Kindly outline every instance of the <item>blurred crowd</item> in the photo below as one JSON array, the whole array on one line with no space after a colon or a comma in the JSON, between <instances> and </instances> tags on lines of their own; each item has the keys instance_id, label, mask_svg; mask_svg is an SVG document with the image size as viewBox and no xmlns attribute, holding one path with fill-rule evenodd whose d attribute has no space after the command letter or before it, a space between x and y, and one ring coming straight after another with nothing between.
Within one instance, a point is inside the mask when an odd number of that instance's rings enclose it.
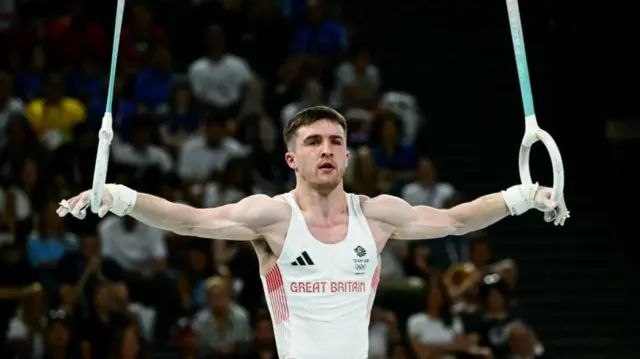
<instances>
[{"instance_id":1,"label":"blurred crowd","mask_svg":"<svg viewBox=\"0 0 640 359\"><path fill-rule=\"evenodd\" d=\"M0 357L15 359L242 358L277 359L272 328L258 274L258 263L250 244L187 238L146 226L128 217L61 219L56 214L57 202L91 187L97 144L97 135L106 106L115 1L50 0L8 1L0 22L2 49L0 76L0 320L4 333ZM352 161L345 179L346 190L373 196L386 192L400 196L412 204L447 208L464 198L452 185L437 179L436 160L429 157L427 125L412 94L384 89L384 69L377 68L371 41L343 16L338 3L321 0L160 0L152 2L128 1L121 38L111 108L115 138L111 146L109 181L198 207L221 206L255 193L274 195L293 188L293 175L283 162L282 126L295 112L307 106L327 104L340 110L348 121ZM371 359L424 359L461 358L530 359L543 357L542 347L516 303L516 264L509 260L494 262L486 235L476 233L467 238L452 238L431 242L392 242L382 254L382 292L385 282L418 289L421 307L401 320L391 307L377 306L373 312L370 333Z\"/></svg>"}]
</instances>

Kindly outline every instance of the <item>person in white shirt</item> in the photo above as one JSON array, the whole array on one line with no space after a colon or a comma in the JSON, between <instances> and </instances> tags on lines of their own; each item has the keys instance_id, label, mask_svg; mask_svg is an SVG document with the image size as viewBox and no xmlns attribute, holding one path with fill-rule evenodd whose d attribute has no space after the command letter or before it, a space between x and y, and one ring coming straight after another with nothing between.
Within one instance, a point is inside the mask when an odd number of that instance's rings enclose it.
<instances>
[{"instance_id":1,"label":"person in white shirt","mask_svg":"<svg viewBox=\"0 0 640 359\"><path fill-rule=\"evenodd\" d=\"M101 249L102 255L115 261L127 272L126 283L131 295L131 300L153 308L157 314L155 329L156 339L163 339L172 324L178 316L179 302L177 283L165 270L167 263L167 249L165 241L166 232L128 218L121 218L114 215L105 219L99 224L98 231L101 242Z\"/></svg>"},{"instance_id":2,"label":"person in white shirt","mask_svg":"<svg viewBox=\"0 0 640 359\"><path fill-rule=\"evenodd\" d=\"M197 344L198 350L202 356L207 357L211 356L218 357L239 356L245 354L249 350L252 337L252 332L249 320L249 315L246 309L234 302L230 297L230 286L227 280L221 277L214 277L207 280L206 285L208 305L195 315L192 326L197 337Z\"/></svg>"},{"instance_id":3,"label":"person in white shirt","mask_svg":"<svg viewBox=\"0 0 640 359\"><path fill-rule=\"evenodd\" d=\"M394 343L400 341L401 337L396 316L393 312L384 310L380 308L373 308L371 315L371 323L369 329L369 359L378 359L387 358L387 354L390 350L390 346Z\"/></svg>"},{"instance_id":4,"label":"person in white shirt","mask_svg":"<svg viewBox=\"0 0 640 359\"><path fill-rule=\"evenodd\" d=\"M207 35L207 54L190 65L188 71L188 77L194 96L203 103L218 109L229 109L240 105L250 86L253 76L250 68L246 61L240 57L227 53L225 47L225 38L221 28L213 26Z\"/></svg>"},{"instance_id":5,"label":"person in white shirt","mask_svg":"<svg viewBox=\"0 0 640 359\"><path fill-rule=\"evenodd\" d=\"M452 302L444 283L435 277L431 277L435 282L429 283L426 298L426 311L412 314L407 321L407 333L414 351L418 358L429 358L448 359L455 358L455 353L469 352L474 348L478 340L476 335L465 334L461 318L451 312Z\"/></svg>"},{"instance_id":6,"label":"person in white shirt","mask_svg":"<svg viewBox=\"0 0 640 359\"><path fill-rule=\"evenodd\" d=\"M248 241L254 246L260 262L260 274L273 323L279 357L283 359L332 359L341 358L364 359L368 357L368 330L371 310L380 277L379 254L391 238L402 240L436 238L451 235L460 235L484 228L510 215L519 215L534 208L547 213L557 226L563 224L569 215L564 202L556 203L550 199L552 190L534 185L518 185L445 210L424 206L412 206L398 197L383 195L374 198L344 192L343 178L349 156L346 141L346 121L340 113L328 107L318 106L300 111L288 122L283 134L287 146L286 163L295 172L297 188L280 196L252 195L234 204L214 208L200 209L175 203L116 184L105 185L98 215L103 216L110 212L120 216L129 215L146 224L183 235L220 239ZM57 213L61 216L71 214L77 218L85 218L92 191L88 190L61 203Z\"/></svg>"},{"instance_id":7,"label":"person in white shirt","mask_svg":"<svg viewBox=\"0 0 640 359\"><path fill-rule=\"evenodd\" d=\"M456 190L451 184L437 181L436 171L432 161L428 157L423 157L418 160L417 175L417 180L405 185L402 190L402 198L412 205L425 205L436 208L442 209L446 207L446 203L456 194Z\"/></svg>"},{"instance_id":8,"label":"person in white shirt","mask_svg":"<svg viewBox=\"0 0 640 359\"><path fill-rule=\"evenodd\" d=\"M342 62L337 68L335 72L335 86L331 95L331 105L335 107L343 106L344 94L345 89L350 86L358 86L362 103L371 103L378 94L381 84L381 79L380 72L377 66L371 62L371 57L368 49L364 46L360 46L353 52L351 60Z\"/></svg>"},{"instance_id":9,"label":"person in white shirt","mask_svg":"<svg viewBox=\"0 0 640 359\"><path fill-rule=\"evenodd\" d=\"M112 155L114 162L131 166L137 169L147 169L153 167L159 168L163 173L167 173L173 170L173 161L169 153L165 148L155 145L151 142L152 120L145 115L141 115L131 121L130 125L132 128L132 136L130 144L119 139L114 139L112 146Z\"/></svg>"},{"instance_id":10,"label":"person in white shirt","mask_svg":"<svg viewBox=\"0 0 640 359\"><path fill-rule=\"evenodd\" d=\"M178 174L181 179L190 182L204 182L211 178L212 174L221 172L232 158L245 157L250 153L250 149L234 138L226 136L225 119L214 114L207 119L204 135L197 135L190 138L181 145L178 157Z\"/></svg>"},{"instance_id":11,"label":"person in white shirt","mask_svg":"<svg viewBox=\"0 0 640 359\"><path fill-rule=\"evenodd\" d=\"M6 334L6 339L11 348L19 357L33 359L40 359L45 353L45 342L43 334L47 321L44 288L38 283L34 283L26 290L15 315L9 320Z\"/></svg>"}]
</instances>

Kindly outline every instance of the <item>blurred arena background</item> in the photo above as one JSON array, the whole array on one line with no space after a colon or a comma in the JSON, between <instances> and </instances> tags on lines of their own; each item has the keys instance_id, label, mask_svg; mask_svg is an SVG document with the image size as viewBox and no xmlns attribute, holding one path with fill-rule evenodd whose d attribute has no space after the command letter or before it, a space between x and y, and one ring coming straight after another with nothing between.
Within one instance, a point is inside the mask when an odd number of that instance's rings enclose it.
<instances>
[{"instance_id":1,"label":"blurred arena background","mask_svg":"<svg viewBox=\"0 0 640 359\"><path fill-rule=\"evenodd\" d=\"M346 183L349 190L368 194L393 193L413 203L444 207L518 182L517 152L525 128L504 1L225 0L132 0L128 2L121 43L114 107L114 131L109 178L134 188L198 206L219 206L253 193L275 194L290 189L291 175L284 166L280 129L289 116L306 105L327 104L340 109L349 122L353 161ZM60 359L143 358L276 358L254 255L250 246L185 238L151 229L126 218L60 220L55 214L56 202L91 186L98 129L104 109L116 0L1 0L0 5L1 56L0 83L0 311L2 358ZM480 234L390 246L383 253L383 275L370 330L371 359L448 359L447 353L423 350L431 344L451 344L463 350L467 341L456 333L474 334L491 353L473 357L501 359L562 358L632 358L640 355L638 260L635 244L639 177L634 171L639 164L637 91L631 66L636 58L626 46L631 22L611 20L622 10L601 12L600 41L591 29L592 11L586 1L520 1L537 113L541 126L554 136L564 157L566 177L566 199L573 216L562 229L546 224L538 212L507 220ZM539 144L532 155L534 179L551 184L551 165ZM497 284L482 278L498 272ZM462 318L463 328L445 319ZM592 71L597 61L607 72ZM471 261L474 271L458 264ZM449 299L458 288L467 292ZM621 91L626 84L636 91Z\"/></svg>"}]
</instances>

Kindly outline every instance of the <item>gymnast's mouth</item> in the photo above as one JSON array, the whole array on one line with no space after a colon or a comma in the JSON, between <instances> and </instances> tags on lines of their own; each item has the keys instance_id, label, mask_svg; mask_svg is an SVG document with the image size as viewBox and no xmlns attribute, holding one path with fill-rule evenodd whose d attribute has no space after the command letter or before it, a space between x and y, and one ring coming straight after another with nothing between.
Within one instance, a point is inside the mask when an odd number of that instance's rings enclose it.
<instances>
[{"instance_id":1,"label":"gymnast's mouth","mask_svg":"<svg viewBox=\"0 0 640 359\"><path fill-rule=\"evenodd\" d=\"M331 170L336 168L334 164L330 162L324 162L318 166L319 169L324 170Z\"/></svg>"}]
</instances>

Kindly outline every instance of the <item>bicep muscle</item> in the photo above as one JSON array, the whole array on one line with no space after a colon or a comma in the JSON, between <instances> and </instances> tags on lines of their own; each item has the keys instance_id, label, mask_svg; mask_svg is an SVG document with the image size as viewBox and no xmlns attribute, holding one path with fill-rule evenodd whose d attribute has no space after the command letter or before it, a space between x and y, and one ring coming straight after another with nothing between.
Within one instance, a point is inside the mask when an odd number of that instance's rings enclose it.
<instances>
[{"instance_id":1,"label":"bicep muscle","mask_svg":"<svg viewBox=\"0 0 640 359\"><path fill-rule=\"evenodd\" d=\"M196 214L197 218L193 222L193 226L187 231L195 236L215 239L238 240L253 240L257 238L263 230L278 223L286 218L288 206L284 205L270 197L263 195L255 195L246 198L236 203L214 208L202 209L198 209Z\"/></svg>"}]
</instances>

